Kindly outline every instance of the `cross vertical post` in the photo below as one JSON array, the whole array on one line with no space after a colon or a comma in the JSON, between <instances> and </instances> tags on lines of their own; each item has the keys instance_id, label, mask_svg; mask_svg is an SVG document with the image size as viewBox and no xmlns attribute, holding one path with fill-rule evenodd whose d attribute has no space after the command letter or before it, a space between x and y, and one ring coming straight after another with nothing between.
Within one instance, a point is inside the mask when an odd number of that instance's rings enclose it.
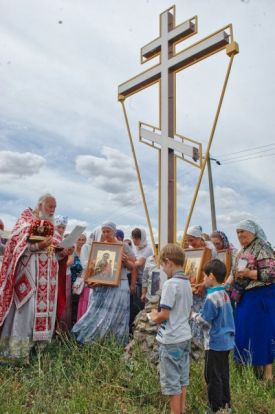
<instances>
[{"instance_id":1,"label":"cross vertical post","mask_svg":"<svg viewBox=\"0 0 275 414\"><path fill-rule=\"evenodd\" d=\"M168 242L175 242L176 202L176 189L175 166L175 161L174 150L168 147L168 141L163 139L161 154L160 177L161 177L160 188L160 210L159 218L164 217L169 217L164 223L160 221L160 245L162 246ZM174 17L169 11L161 15L161 62L163 62L161 70L161 128L163 137L174 137L174 131L174 73L168 71L168 65L163 63L168 61L173 55L173 45L168 43L167 34L173 29Z\"/></svg>"}]
</instances>

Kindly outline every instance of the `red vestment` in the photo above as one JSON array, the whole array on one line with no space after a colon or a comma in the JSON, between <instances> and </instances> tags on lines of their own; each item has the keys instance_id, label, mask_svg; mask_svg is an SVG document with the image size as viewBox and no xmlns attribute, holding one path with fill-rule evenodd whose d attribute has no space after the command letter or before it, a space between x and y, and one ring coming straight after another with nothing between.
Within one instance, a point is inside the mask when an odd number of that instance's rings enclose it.
<instances>
[{"instance_id":1,"label":"red vestment","mask_svg":"<svg viewBox=\"0 0 275 414\"><path fill-rule=\"evenodd\" d=\"M33 331L32 340L49 340L53 331L53 321L55 320L57 289L58 265L54 252L51 253L47 250L32 252L28 250L29 246L29 237L32 224L37 218L29 207L21 215L17 221L13 230L11 237L6 246L0 274L0 326L3 324L9 313L12 304L14 303L17 310L21 308L35 295L34 306L34 310ZM54 247L59 244L61 240L59 235L55 234L53 240Z\"/></svg>"}]
</instances>

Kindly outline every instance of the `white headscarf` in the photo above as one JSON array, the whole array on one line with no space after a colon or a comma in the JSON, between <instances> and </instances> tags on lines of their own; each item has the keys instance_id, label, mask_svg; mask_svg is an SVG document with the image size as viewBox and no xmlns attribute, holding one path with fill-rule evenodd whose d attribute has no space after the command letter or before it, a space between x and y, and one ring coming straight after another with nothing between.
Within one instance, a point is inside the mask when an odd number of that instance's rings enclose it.
<instances>
[{"instance_id":1,"label":"white headscarf","mask_svg":"<svg viewBox=\"0 0 275 414\"><path fill-rule=\"evenodd\" d=\"M263 230L258 224L251 220L247 219L248 220L244 220L240 221L236 227L237 230L243 230L251 232L253 235L254 233L256 237L265 241L267 241L267 238Z\"/></svg>"},{"instance_id":2,"label":"white headscarf","mask_svg":"<svg viewBox=\"0 0 275 414\"><path fill-rule=\"evenodd\" d=\"M147 238L146 231L144 229L140 229L141 235L141 240L139 246L136 247L139 249L141 249L147 246Z\"/></svg>"},{"instance_id":3,"label":"white headscarf","mask_svg":"<svg viewBox=\"0 0 275 414\"><path fill-rule=\"evenodd\" d=\"M188 228L187 233L187 235L191 236L195 238L202 238L202 227L199 225L195 226L193 226Z\"/></svg>"},{"instance_id":4,"label":"white headscarf","mask_svg":"<svg viewBox=\"0 0 275 414\"><path fill-rule=\"evenodd\" d=\"M67 216L57 215L56 217L55 215L54 223L55 221L55 226L57 226L62 225L67 226L68 222L68 218Z\"/></svg>"},{"instance_id":5,"label":"white headscarf","mask_svg":"<svg viewBox=\"0 0 275 414\"><path fill-rule=\"evenodd\" d=\"M116 224L112 222L106 222L102 224L101 229L105 227L106 228L110 228L114 233L115 235L116 231Z\"/></svg>"}]
</instances>

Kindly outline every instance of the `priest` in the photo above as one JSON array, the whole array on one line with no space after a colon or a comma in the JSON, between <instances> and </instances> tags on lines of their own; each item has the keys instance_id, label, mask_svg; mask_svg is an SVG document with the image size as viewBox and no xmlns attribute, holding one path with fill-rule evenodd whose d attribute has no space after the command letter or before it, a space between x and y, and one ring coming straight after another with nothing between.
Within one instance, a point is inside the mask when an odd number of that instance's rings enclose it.
<instances>
[{"instance_id":1,"label":"priest","mask_svg":"<svg viewBox=\"0 0 275 414\"><path fill-rule=\"evenodd\" d=\"M44 194L39 199L35 209L28 208L23 211L16 223L6 247L0 275L0 326L2 330L0 340L0 353L1 359L22 359L25 363L29 363L29 351L36 344L44 344L50 341L54 332L56 313L58 277L58 264L55 254L55 247L61 242L61 237L55 232L53 223L56 206L56 199L50 194Z\"/></svg>"}]
</instances>

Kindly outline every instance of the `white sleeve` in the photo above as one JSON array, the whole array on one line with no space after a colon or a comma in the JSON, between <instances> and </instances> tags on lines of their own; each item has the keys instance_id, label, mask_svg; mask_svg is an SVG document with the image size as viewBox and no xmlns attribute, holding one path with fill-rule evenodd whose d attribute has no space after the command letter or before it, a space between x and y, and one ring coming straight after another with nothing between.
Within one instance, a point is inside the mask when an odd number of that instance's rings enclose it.
<instances>
[{"instance_id":1,"label":"white sleeve","mask_svg":"<svg viewBox=\"0 0 275 414\"><path fill-rule=\"evenodd\" d=\"M173 283L167 283L168 281L164 283L162 290L161 298L160 303L160 308L168 309L170 310L174 307L175 303L176 293L176 289Z\"/></svg>"}]
</instances>

